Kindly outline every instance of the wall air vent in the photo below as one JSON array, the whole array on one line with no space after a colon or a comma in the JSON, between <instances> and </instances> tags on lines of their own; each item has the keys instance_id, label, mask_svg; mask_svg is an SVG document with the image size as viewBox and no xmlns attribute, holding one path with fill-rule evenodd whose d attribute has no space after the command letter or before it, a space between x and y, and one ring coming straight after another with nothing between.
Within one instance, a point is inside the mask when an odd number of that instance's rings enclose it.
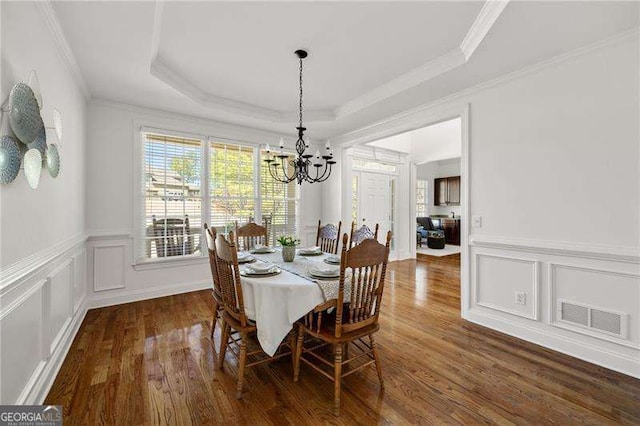
<instances>
[{"instance_id":1,"label":"wall air vent","mask_svg":"<svg viewBox=\"0 0 640 426\"><path fill-rule=\"evenodd\" d=\"M588 329L593 332L611 335L618 337L626 338L627 331L626 322L628 314L607 311L590 306L559 300L558 305L559 321Z\"/></svg>"}]
</instances>

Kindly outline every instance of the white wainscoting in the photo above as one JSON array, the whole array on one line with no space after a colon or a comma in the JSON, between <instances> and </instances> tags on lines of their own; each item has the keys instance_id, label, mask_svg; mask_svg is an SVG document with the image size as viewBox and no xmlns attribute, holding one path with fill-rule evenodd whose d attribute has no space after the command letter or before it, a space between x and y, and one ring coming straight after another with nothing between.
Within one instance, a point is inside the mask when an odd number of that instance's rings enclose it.
<instances>
[{"instance_id":1,"label":"white wainscoting","mask_svg":"<svg viewBox=\"0 0 640 426\"><path fill-rule=\"evenodd\" d=\"M635 248L615 247L599 247L555 242L529 241L477 236L470 236L471 266L471 288L469 320L500 331L623 373L640 378L640 259ZM618 335L562 321L559 317L558 307L561 301L622 315L624 332ZM525 292L527 296L526 305L517 305L514 292Z\"/></svg>"},{"instance_id":2,"label":"white wainscoting","mask_svg":"<svg viewBox=\"0 0 640 426\"><path fill-rule=\"evenodd\" d=\"M475 253L474 265L475 265L473 284L474 304L507 313L535 320L538 320L539 278L539 262L535 260L516 257L479 253ZM524 292L526 299L524 305L520 305L515 302L515 292Z\"/></svg>"},{"instance_id":3,"label":"white wainscoting","mask_svg":"<svg viewBox=\"0 0 640 426\"><path fill-rule=\"evenodd\" d=\"M184 259L168 259L157 262L147 262L134 265L134 241L130 234L120 231L92 233L87 242L87 269L91 282L89 283L88 308L109 306L211 288L211 274L207 257Z\"/></svg>"},{"instance_id":4,"label":"white wainscoting","mask_svg":"<svg viewBox=\"0 0 640 426\"><path fill-rule=\"evenodd\" d=\"M0 369L2 373L0 392L0 404L39 404L43 401L53 382L77 331L86 313L86 293L85 236L79 236L37 253L3 270L0 277L0 297L2 304L0 311L1 338Z\"/></svg>"}]
</instances>

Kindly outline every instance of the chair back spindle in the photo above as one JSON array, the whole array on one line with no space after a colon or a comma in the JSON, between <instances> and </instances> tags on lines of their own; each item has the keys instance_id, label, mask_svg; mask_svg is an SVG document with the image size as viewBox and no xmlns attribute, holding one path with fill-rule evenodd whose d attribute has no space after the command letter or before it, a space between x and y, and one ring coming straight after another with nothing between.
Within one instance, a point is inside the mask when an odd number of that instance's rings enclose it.
<instances>
[{"instance_id":1,"label":"chair back spindle","mask_svg":"<svg viewBox=\"0 0 640 426\"><path fill-rule=\"evenodd\" d=\"M340 337L343 332L350 332L377 322L381 303L390 248L391 232L387 232L386 244L381 244L375 239L370 238L364 240L355 247L348 248L347 235L343 236L343 247L341 256L340 279L336 312L335 337ZM345 272L348 267L352 272L349 278L351 291L349 300L344 300Z\"/></svg>"},{"instance_id":2,"label":"chair back spindle","mask_svg":"<svg viewBox=\"0 0 640 426\"><path fill-rule=\"evenodd\" d=\"M236 246L233 242L236 238L232 230L229 235L229 241L222 235L218 233L215 244L215 253L221 294L224 305L225 312L240 322L242 326L246 326L248 321L245 312L243 294L241 285Z\"/></svg>"},{"instance_id":3,"label":"chair back spindle","mask_svg":"<svg viewBox=\"0 0 640 426\"><path fill-rule=\"evenodd\" d=\"M259 225L253 222L251 222L239 227L237 221L235 223L235 231L236 237L235 244L242 250L250 250L257 244L261 244L267 246L269 245L268 232L267 227Z\"/></svg>"},{"instance_id":4,"label":"chair back spindle","mask_svg":"<svg viewBox=\"0 0 640 426\"><path fill-rule=\"evenodd\" d=\"M323 252L333 254L337 254L339 245L339 238L341 227L341 220L338 224L337 228L332 224L321 225L321 221L319 219L316 241L316 246L319 246Z\"/></svg>"}]
</instances>

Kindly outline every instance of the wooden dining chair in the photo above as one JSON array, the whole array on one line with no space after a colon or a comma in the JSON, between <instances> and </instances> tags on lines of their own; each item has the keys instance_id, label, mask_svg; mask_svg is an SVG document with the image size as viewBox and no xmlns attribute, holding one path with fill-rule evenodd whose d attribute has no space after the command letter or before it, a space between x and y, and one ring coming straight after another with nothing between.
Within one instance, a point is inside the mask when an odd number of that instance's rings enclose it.
<instances>
[{"instance_id":1,"label":"wooden dining chair","mask_svg":"<svg viewBox=\"0 0 640 426\"><path fill-rule=\"evenodd\" d=\"M189 218L186 214L184 218L168 218L158 219L153 214L152 219L151 231L154 240L158 257L163 257L185 255L194 253L194 244L193 237L190 230Z\"/></svg>"},{"instance_id":2,"label":"wooden dining chair","mask_svg":"<svg viewBox=\"0 0 640 426\"><path fill-rule=\"evenodd\" d=\"M379 223L375 225L375 229L373 232L364 222L360 228L356 229L356 223L352 222L350 235L349 240L349 247L355 246L359 244L366 239L377 239L379 227Z\"/></svg>"},{"instance_id":3,"label":"wooden dining chair","mask_svg":"<svg viewBox=\"0 0 640 426\"><path fill-rule=\"evenodd\" d=\"M257 244L269 245L268 236L268 229L264 226L259 225L253 222L251 222L239 227L237 220L235 223L235 230L236 238L235 245L243 250L250 250Z\"/></svg>"},{"instance_id":4,"label":"wooden dining chair","mask_svg":"<svg viewBox=\"0 0 640 426\"><path fill-rule=\"evenodd\" d=\"M319 220L318 225L316 241L316 246L319 246L323 252L333 254L337 254L339 245L339 239L341 227L341 220L338 224L337 228L332 224L321 225L321 220Z\"/></svg>"},{"instance_id":5,"label":"wooden dining chair","mask_svg":"<svg viewBox=\"0 0 640 426\"><path fill-rule=\"evenodd\" d=\"M374 335L379 329L378 321L384 288L386 270L389 254L391 235L389 230L386 239L386 244L382 245L374 239L366 239L353 248L348 248L347 235L343 236L338 294L337 298L320 305L298 322L298 337L294 362L294 381L298 380L301 360L334 382L334 414L338 415L340 410L341 379L375 363L381 389L384 386L381 365ZM356 367L351 367L343 374L343 366L363 357L367 361ZM333 360L329 360L322 356L322 349L328 345L333 346ZM323 342L309 348L305 347L304 342L306 335ZM347 352L350 344L359 352L350 357ZM320 366L333 367L333 374ZM346 271L351 268L351 275L347 278ZM328 308L333 308L332 313L328 313Z\"/></svg>"},{"instance_id":6,"label":"wooden dining chair","mask_svg":"<svg viewBox=\"0 0 640 426\"><path fill-rule=\"evenodd\" d=\"M218 271L215 248L215 243L217 235L215 228L209 228L206 222L204 225L206 236L210 267L212 276L212 295L214 303L214 311L211 328L211 335L212 343L213 345L215 326L218 318L221 318L224 308L224 304L220 287Z\"/></svg>"},{"instance_id":7,"label":"wooden dining chair","mask_svg":"<svg viewBox=\"0 0 640 426\"><path fill-rule=\"evenodd\" d=\"M232 344L231 353L238 358L238 377L236 391L236 397L241 400L245 368L272 361L283 357L292 355L295 342L294 334L290 333L289 342L287 338L273 357L267 356L258 345L256 350L248 351L249 336L255 336L257 329L256 324L247 317L244 307L244 300L240 277L235 240L235 236L232 230L229 235L229 241L222 235L218 233L215 243L215 254L223 307L221 328L222 328L221 346L219 352L218 367L222 370L227 350ZM259 357L257 360L247 363L249 357ZM290 350L282 352L282 349L287 348ZM232 333L237 332L238 336Z\"/></svg>"}]
</instances>

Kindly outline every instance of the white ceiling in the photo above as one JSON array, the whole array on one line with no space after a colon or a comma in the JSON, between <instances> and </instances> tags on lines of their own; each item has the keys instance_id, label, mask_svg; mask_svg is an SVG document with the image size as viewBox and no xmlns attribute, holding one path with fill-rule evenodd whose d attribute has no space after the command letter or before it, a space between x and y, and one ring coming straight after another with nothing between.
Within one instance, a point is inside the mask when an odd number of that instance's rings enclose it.
<instances>
[{"instance_id":1,"label":"white ceiling","mask_svg":"<svg viewBox=\"0 0 640 426\"><path fill-rule=\"evenodd\" d=\"M305 63L305 107L309 137L321 139L341 134L386 117L630 29L639 25L639 3L635 2L511 2L504 7L480 2L261 2L257 3L223 2L54 2L53 7L92 97L289 133L293 131L297 101L297 60L292 52L301 46L311 52Z\"/></svg>"},{"instance_id":2,"label":"white ceiling","mask_svg":"<svg viewBox=\"0 0 640 426\"><path fill-rule=\"evenodd\" d=\"M410 154L412 162L417 164L459 157L461 156L461 137L462 133L461 128L461 118L455 118L408 132L402 133L394 136L369 143L367 145Z\"/></svg>"}]
</instances>

